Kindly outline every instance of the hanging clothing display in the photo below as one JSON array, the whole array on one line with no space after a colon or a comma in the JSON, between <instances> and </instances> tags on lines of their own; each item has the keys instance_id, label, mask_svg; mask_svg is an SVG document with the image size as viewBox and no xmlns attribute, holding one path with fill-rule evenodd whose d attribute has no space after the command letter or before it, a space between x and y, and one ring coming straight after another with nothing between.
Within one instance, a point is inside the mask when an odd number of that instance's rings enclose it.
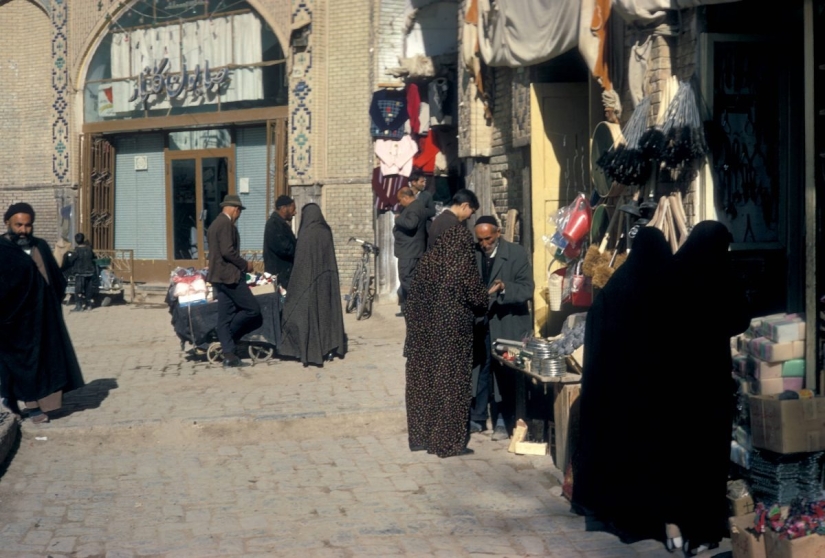
<instances>
[{"instance_id":1,"label":"hanging clothing display","mask_svg":"<svg viewBox=\"0 0 825 558\"><path fill-rule=\"evenodd\" d=\"M581 6L580 0L496 0L494 6L492 0L478 0L479 21L478 26L478 39L481 56L485 63L494 67L523 67L540 63L558 56L578 46L578 34Z\"/></svg>"},{"instance_id":2,"label":"hanging clothing display","mask_svg":"<svg viewBox=\"0 0 825 558\"><path fill-rule=\"evenodd\" d=\"M626 22L640 26L658 25L665 21L668 10L682 10L702 6L735 2L739 0L614 0L613 7Z\"/></svg>"},{"instance_id":3,"label":"hanging clothing display","mask_svg":"<svg viewBox=\"0 0 825 558\"><path fill-rule=\"evenodd\" d=\"M413 166L430 175L434 172L436 161L436 157L440 151L434 142L435 130L433 132L420 138L419 143L419 153L413 158Z\"/></svg>"},{"instance_id":4,"label":"hanging clothing display","mask_svg":"<svg viewBox=\"0 0 825 558\"><path fill-rule=\"evenodd\" d=\"M408 119L407 108L407 96L405 91L385 89L374 92L370 107L371 126L370 133L373 138L394 139L401 139L404 135L404 126Z\"/></svg>"},{"instance_id":5,"label":"hanging clothing display","mask_svg":"<svg viewBox=\"0 0 825 558\"><path fill-rule=\"evenodd\" d=\"M400 204L398 203L397 196L399 190L408 185L409 181L408 177L402 176L397 174L391 175L384 175L381 171L380 166L373 169L372 186L375 196L375 207L377 211L391 211L395 212L400 211Z\"/></svg>"},{"instance_id":6,"label":"hanging clothing display","mask_svg":"<svg viewBox=\"0 0 825 558\"><path fill-rule=\"evenodd\" d=\"M430 135L433 136L432 140L437 149L434 168L433 172L438 175L444 175L449 174L450 170L456 166L458 161L458 140L455 129L450 127L434 128Z\"/></svg>"},{"instance_id":7,"label":"hanging clothing display","mask_svg":"<svg viewBox=\"0 0 825 558\"><path fill-rule=\"evenodd\" d=\"M438 78L431 81L428 87L428 96L431 126L446 125L452 125L453 121L454 107L454 103L451 94L451 89L450 84L446 78Z\"/></svg>"},{"instance_id":8,"label":"hanging clothing display","mask_svg":"<svg viewBox=\"0 0 825 558\"><path fill-rule=\"evenodd\" d=\"M409 120L411 133L418 134L420 129L419 111L421 102L418 87L416 84L412 83L407 85L406 92L406 98L407 104L406 108Z\"/></svg>"},{"instance_id":9,"label":"hanging clothing display","mask_svg":"<svg viewBox=\"0 0 825 558\"><path fill-rule=\"evenodd\" d=\"M375 153L380 162L382 173L386 175L398 174L407 177L410 175L413 165L413 159L418 151L418 145L408 134L397 140L391 140L377 139L375 142Z\"/></svg>"}]
</instances>

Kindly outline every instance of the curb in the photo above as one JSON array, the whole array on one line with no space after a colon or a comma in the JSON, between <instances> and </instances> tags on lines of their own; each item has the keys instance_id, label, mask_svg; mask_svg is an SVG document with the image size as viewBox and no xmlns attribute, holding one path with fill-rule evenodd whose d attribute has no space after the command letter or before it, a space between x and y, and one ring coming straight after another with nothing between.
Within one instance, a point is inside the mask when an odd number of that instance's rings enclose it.
<instances>
[{"instance_id":1,"label":"curb","mask_svg":"<svg viewBox=\"0 0 825 558\"><path fill-rule=\"evenodd\" d=\"M16 416L9 412L0 412L0 471L2 470L8 457L16 443L20 434L20 423Z\"/></svg>"}]
</instances>

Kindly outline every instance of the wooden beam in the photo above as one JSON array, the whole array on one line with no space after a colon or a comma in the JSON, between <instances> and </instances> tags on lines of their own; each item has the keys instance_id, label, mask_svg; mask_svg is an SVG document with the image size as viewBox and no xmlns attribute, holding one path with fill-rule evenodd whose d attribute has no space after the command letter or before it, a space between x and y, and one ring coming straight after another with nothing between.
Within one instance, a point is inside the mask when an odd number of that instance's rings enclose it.
<instances>
[{"instance_id":1,"label":"wooden beam","mask_svg":"<svg viewBox=\"0 0 825 558\"><path fill-rule=\"evenodd\" d=\"M95 133L110 134L114 133L185 128L198 128L225 125L253 123L288 117L288 106L279 106L207 113L201 113L111 121L83 124L83 133Z\"/></svg>"},{"instance_id":2,"label":"wooden beam","mask_svg":"<svg viewBox=\"0 0 825 558\"><path fill-rule=\"evenodd\" d=\"M805 190L805 272L806 276L805 291L806 326L806 387L813 389L820 394L825 386L825 379L817 368L818 337L817 332L818 315L817 292L817 265L816 179L815 124L817 120L816 109L814 102L814 87L816 67L814 56L814 11L813 0L804 0L803 10L804 70L805 156L804 178Z\"/></svg>"}]
</instances>

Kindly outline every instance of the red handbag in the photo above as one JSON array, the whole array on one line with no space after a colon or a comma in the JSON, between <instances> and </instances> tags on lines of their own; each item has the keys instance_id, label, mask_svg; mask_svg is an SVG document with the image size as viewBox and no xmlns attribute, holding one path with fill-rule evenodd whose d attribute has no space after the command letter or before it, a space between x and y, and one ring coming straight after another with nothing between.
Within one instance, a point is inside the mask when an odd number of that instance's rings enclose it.
<instances>
[{"instance_id":1,"label":"red handbag","mask_svg":"<svg viewBox=\"0 0 825 558\"><path fill-rule=\"evenodd\" d=\"M574 307L589 307L593 301L593 297L592 278L582 273L582 259L575 266L572 271L564 280L569 280L569 295L565 299L566 302L570 302ZM567 294L567 289L562 290Z\"/></svg>"}]
</instances>

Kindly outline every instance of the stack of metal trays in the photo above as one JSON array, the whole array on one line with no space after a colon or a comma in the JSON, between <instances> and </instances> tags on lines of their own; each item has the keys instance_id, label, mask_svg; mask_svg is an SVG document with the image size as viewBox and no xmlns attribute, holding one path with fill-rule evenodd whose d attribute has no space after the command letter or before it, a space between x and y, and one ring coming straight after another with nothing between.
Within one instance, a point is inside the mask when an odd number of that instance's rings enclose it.
<instances>
[{"instance_id":1,"label":"stack of metal trays","mask_svg":"<svg viewBox=\"0 0 825 558\"><path fill-rule=\"evenodd\" d=\"M550 342L540 338L531 337L527 340L525 349L532 354L531 371L542 376L560 376L565 374L567 370L566 359L564 355L559 354L558 350L551 346Z\"/></svg>"}]
</instances>

